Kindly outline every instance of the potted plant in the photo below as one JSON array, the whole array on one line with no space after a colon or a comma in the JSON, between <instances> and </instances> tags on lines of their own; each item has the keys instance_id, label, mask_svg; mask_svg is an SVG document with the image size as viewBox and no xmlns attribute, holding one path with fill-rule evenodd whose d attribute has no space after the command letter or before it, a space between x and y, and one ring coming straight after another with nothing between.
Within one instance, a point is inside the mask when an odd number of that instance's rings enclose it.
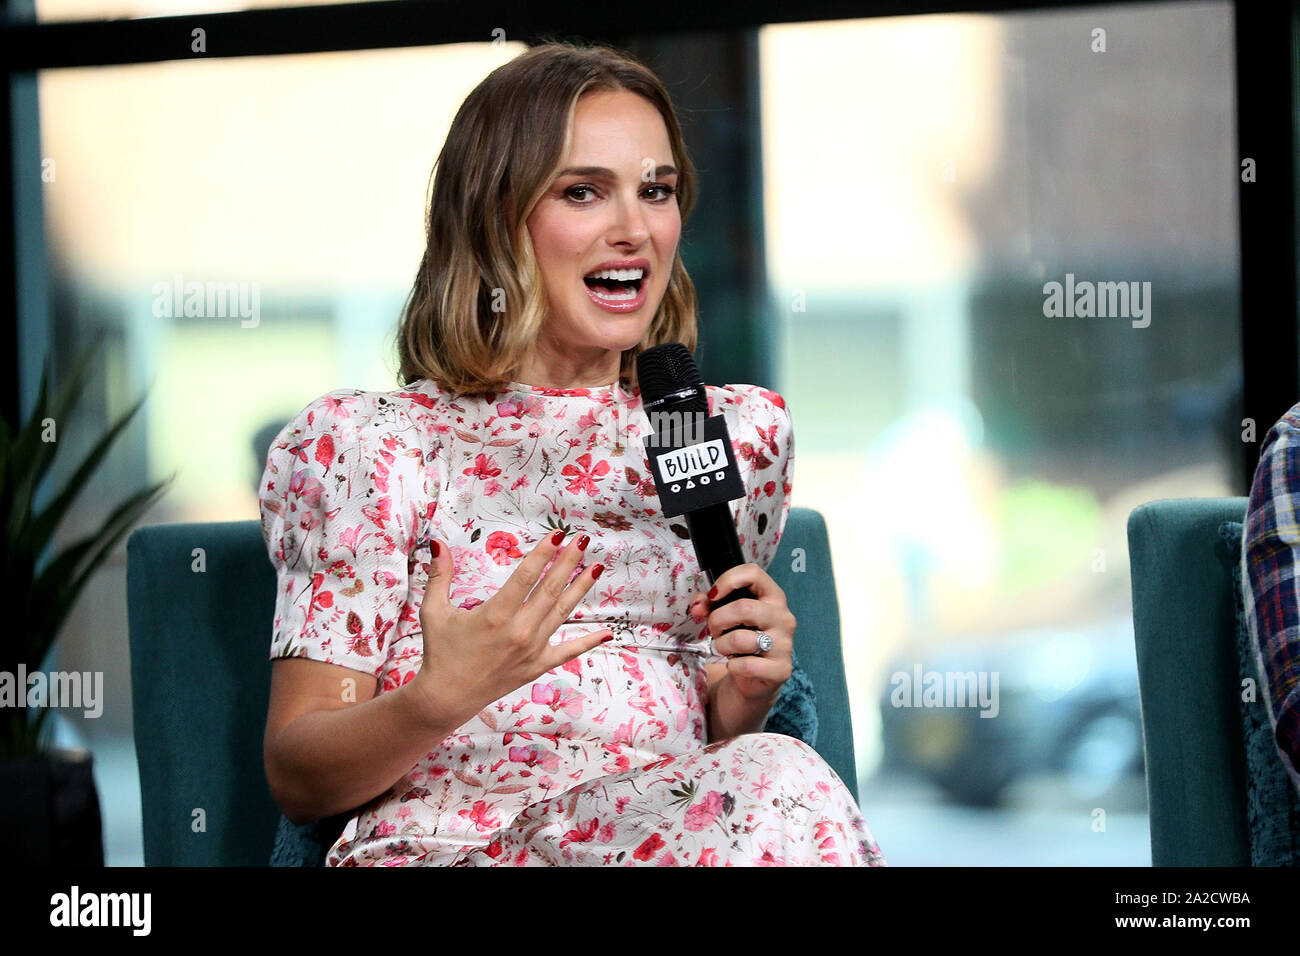
<instances>
[{"instance_id":1,"label":"potted plant","mask_svg":"<svg viewBox=\"0 0 1300 956\"><path fill-rule=\"evenodd\" d=\"M8 620L0 635L0 817L11 840L17 840L17 863L103 865L102 829L90 754L83 750L64 750L48 746L47 722L53 701L48 676L38 672L85 583L128 530L162 496L174 476L140 490L115 506L94 532L60 548L52 546L58 527L115 442L144 402L144 395L113 424L74 468L65 484L38 508L37 497L59 448L58 432L75 406L93 350L80 360L52 400L48 392L48 367L43 374L36 403L25 425L0 420L0 568L6 583Z\"/></svg>"}]
</instances>

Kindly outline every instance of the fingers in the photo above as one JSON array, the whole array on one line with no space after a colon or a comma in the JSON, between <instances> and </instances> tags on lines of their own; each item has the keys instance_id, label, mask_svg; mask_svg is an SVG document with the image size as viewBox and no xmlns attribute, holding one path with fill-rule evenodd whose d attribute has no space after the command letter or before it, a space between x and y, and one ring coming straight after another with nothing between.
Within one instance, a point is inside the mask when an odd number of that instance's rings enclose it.
<instances>
[{"instance_id":1,"label":"fingers","mask_svg":"<svg viewBox=\"0 0 1300 956\"><path fill-rule=\"evenodd\" d=\"M551 645L546 656L547 661L546 665L548 670L560 667L571 660L613 639L613 632L607 628L590 635L573 639L557 645Z\"/></svg>"},{"instance_id":2,"label":"fingers","mask_svg":"<svg viewBox=\"0 0 1300 956\"><path fill-rule=\"evenodd\" d=\"M723 634L715 638L713 644L715 653L722 656L745 655L751 655L757 653L757 629L738 629ZM774 644L771 653L777 653L777 642L774 636Z\"/></svg>"},{"instance_id":3,"label":"fingers","mask_svg":"<svg viewBox=\"0 0 1300 956\"><path fill-rule=\"evenodd\" d=\"M429 578L425 588L422 608L429 605L431 600L441 607L449 606L453 567L449 547L435 538L430 541L431 554Z\"/></svg>"},{"instance_id":4,"label":"fingers","mask_svg":"<svg viewBox=\"0 0 1300 956\"><path fill-rule=\"evenodd\" d=\"M727 673L736 678L745 678L771 683L774 693L779 693L779 689L792 675L793 668L789 658L780 658L774 659L767 655L730 657L727 661Z\"/></svg>"},{"instance_id":5,"label":"fingers","mask_svg":"<svg viewBox=\"0 0 1300 956\"><path fill-rule=\"evenodd\" d=\"M780 597L783 602L786 595L765 570L752 562L730 568L715 579L713 588L707 595L708 600L715 603L731 592L746 586L760 601Z\"/></svg>"},{"instance_id":6,"label":"fingers","mask_svg":"<svg viewBox=\"0 0 1300 956\"><path fill-rule=\"evenodd\" d=\"M793 617L784 606L747 598L741 598L730 603L709 611L707 615L708 630L711 636L718 638L731 628L741 627L772 632L786 627L793 621Z\"/></svg>"},{"instance_id":7,"label":"fingers","mask_svg":"<svg viewBox=\"0 0 1300 956\"><path fill-rule=\"evenodd\" d=\"M544 614L537 624L539 631L548 637L567 621L575 608L584 598L591 587L604 571L604 565L596 564L584 569L578 576L549 607L544 609ZM536 603L530 599L530 604ZM526 604L525 612L529 610Z\"/></svg>"},{"instance_id":8,"label":"fingers","mask_svg":"<svg viewBox=\"0 0 1300 956\"><path fill-rule=\"evenodd\" d=\"M586 569L570 583L575 568L584 556L586 547L590 546L590 536L580 533L568 542L560 551L551 566L517 614L524 626L535 631L539 630L548 637L568 618L570 613L583 598L590 587L603 571L603 566L597 564Z\"/></svg>"},{"instance_id":9,"label":"fingers","mask_svg":"<svg viewBox=\"0 0 1300 956\"><path fill-rule=\"evenodd\" d=\"M794 638L788 631L770 630L759 627L742 627L714 639L714 653L730 658L738 654L758 654L758 632L761 631L772 639L772 647L761 655L775 662L792 657L794 652Z\"/></svg>"},{"instance_id":10,"label":"fingers","mask_svg":"<svg viewBox=\"0 0 1300 956\"><path fill-rule=\"evenodd\" d=\"M541 541L527 554L502 586L485 604L494 603L506 617L515 617L536 584L542 577L548 563L562 550L563 532L557 531Z\"/></svg>"}]
</instances>

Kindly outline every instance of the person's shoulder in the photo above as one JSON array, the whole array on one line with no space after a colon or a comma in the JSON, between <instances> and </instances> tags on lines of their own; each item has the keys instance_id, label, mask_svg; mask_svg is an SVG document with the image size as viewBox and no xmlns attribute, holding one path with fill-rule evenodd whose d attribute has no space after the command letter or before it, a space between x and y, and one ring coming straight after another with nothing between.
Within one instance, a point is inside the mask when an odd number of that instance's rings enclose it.
<instances>
[{"instance_id":1,"label":"person's shoulder","mask_svg":"<svg viewBox=\"0 0 1300 956\"><path fill-rule=\"evenodd\" d=\"M1254 491L1258 491L1258 480L1261 473L1269 474L1280 473L1286 476L1292 485L1300 482L1300 476L1297 472L1297 462L1300 458L1294 453L1300 446L1300 403L1296 403L1271 426L1260 445L1256 478L1252 483Z\"/></svg>"},{"instance_id":2,"label":"person's shoulder","mask_svg":"<svg viewBox=\"0 0 1300 956\"><path fill-rule=\"evenodd\" d=\"M425 454L440 447L435 434L447 397L431 383L422 381L390 390L370 390L353 387L334 389L311 400L286 422L269 446L260 492L264 513L283 515L286 496L300 498L309 506L325 509L340 496L347 498L372 486L383 492L417 493L424 485L416 472L435 456ZM409 476L404 485L395 484L389 475L399 469ZM355 484L344 476L370 477L370 483ZM420 419L422 415L434 415L433 421Z\"/></svg>"},{"instance_id":3,"label":"person's shoulder","mask_svg":"<svg viewBox=\"0 0 1300 956\"><path fill-rule=\"evenodd\" d=\"M1264 525L1270 523L1272 513L1283 499L1293 499L1300 494L1300 417L1300 403L1296 403L1272 426L1259 447L1258 460L1252 480L1245 520L1247 547L1258 537Z\"/></svg>"},{"instance_id":4,"label":"person's shoulder","mask_svg":"<svg viewBox=\"0 0 1300 956\"><path fill-rule=\"evenodd\" d=\"M720 386L710 394L713 414L723 414L728 420L732 442L737 454L752 462L756 467L763 468L775 461L788 463L794 455L794 438L793 425L787 402L778 392L761 386L743 383Z\"/></svg>"},{"instance_id":5,"label":"person's shoulder","mask_svg":"<svg viewBox=\"0 0 1300 956\"><path fill-rule=\"evenodd\" d=\"M783 397L778 392L759 385L744 383L733 383L722 385L706 385L706 389L710 394L726 402L736 403L751 402L765 402L779 408L786 408L786 403Z\"/></svg>"},{"instance_id":6,"label":"person's shoulder","mask_svg":"<svg viewBox=\"0 0 1300 956\"><path fill-rule=\"evenodd\" d=\"M405 426L419 418L438 413L450 405L451 397L432 381L421 380L390 390L371 390L352 387L335 389L312 400L295 415L287 427L310 433L332 432L348 437L365 437L368 432L386 425Z\"/></svg>"},{"instance_id":7,"label":"person's shoulder","mask_svg":"<svg viewBox=\"0 0 1300 956\"><path fill-rule=\"evenodd\" d=\"M1265 440L1265 445L1272 444L1280 440L1293 442L1300 434L1300 402L1290 408L1270 429Z\"/></svg>"},{"instance_id":8,"label":"person's shoulder","mask_svg":"<svg viewBox=\"0 0 1300 956\"><path fill-rule=\"evenodd\" d=\"M733 407L753 412L763 412L788 421L789 417L788 405L783 396L773 390L758 385L743 383L722 385L705 385L715 414L724 413L727 408Z\"/></svg>"}]
</instances>

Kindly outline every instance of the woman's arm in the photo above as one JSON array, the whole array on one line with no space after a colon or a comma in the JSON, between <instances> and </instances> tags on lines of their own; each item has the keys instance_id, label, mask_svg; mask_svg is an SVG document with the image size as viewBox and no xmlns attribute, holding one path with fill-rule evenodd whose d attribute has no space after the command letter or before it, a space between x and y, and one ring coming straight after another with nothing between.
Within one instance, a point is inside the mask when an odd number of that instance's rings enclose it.
<instances>
[{"instance_id":1,"label":"woman's arm","mask_svg":"<svg viewBox=\"0 0 1300 956\"><path fill-rule=\"evenodd\" d=\"M409 408L389 402L385 394L343 388L321 397L301 410L271 443L260 491L263 532L277 577L277 597L271 647L272 675L263 760L272 794L288 818L298 824L351 810L384 793L460 724L444 726L419 706L424 689L402 682L409 677L389 658L410 599L411 559L433 505L419 434ZM401 686L380 694L380 679Z\"/></svg>"},{"instance_id":2,"label":"woman's arm","mask_svg":"<svg viewBox=\"0 0 1300 956\"><path fill-rule=\"evenodd\" d=\"M428 753L472 715L434 715L422 687L413 681L376 697L377 684L373 676L339 665L301 658L286 658L273 661L269 710L264 743L264 763L272 796L290 821L298 825L353 809L384 793Z\"/></svg>"},{"instance_id":3,"label":"woman's arm","mask_svg":"<svg viewBox=\"0 0 1300 956\"><path fill-rule=\"evenodd\" d=\"M560 551L563 533L558 531L528 552L501 588L485 602L468 611L454 607L449 598L455 571L450 548L432 540L430 574L419 612L423 650L420 667L411 679L376 697L376 676L344 666L297 657L274 661L264 758L273 796L292 822L305 822L350 810L384 793L430 751L494 701L540 678L614 636L608 628L552 646L549 639L573 613L604 568L595 563L570 580L590 538L584 534Z\"/></svg>"}]
</instances>

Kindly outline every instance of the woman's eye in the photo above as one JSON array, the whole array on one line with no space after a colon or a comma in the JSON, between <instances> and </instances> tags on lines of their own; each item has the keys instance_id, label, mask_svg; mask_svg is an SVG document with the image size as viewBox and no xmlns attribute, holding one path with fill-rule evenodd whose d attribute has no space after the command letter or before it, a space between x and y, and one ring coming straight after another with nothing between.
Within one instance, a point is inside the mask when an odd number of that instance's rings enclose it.
<instances>
[{"instance_id":1,"label":"woman's eye","mask_svg":"<svg viewBox=\"0 0 1300 956\"><path fill-rule=\"evenodd\" d=\"M667 202L677 192L676 187L662 184L656 184L648 188L648 192L658 191L663 195L654 201L660 203ZM565 191L565 196L579 204L589 204L575 194L584 193L594 193L594 188L586 185L576 185Z\"/></svg>"}]
</instances>

